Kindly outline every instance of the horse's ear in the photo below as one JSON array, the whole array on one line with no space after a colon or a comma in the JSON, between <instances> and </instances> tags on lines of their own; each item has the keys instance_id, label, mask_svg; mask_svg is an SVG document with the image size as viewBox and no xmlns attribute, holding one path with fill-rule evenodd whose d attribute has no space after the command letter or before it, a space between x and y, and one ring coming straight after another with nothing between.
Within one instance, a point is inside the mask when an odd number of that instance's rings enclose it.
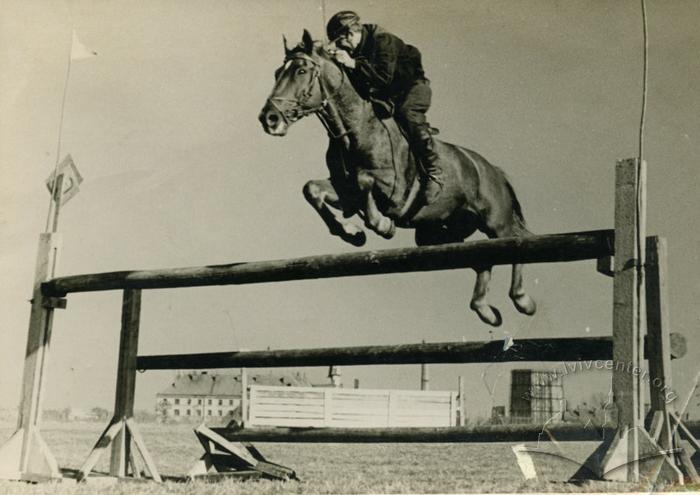
<instances>
[{"instance_id":1,"label":"horse's ear","mask_svg":"<svg viewBox=\"0 0 700 495\"><path fill-rule=\"evenodd\" d=\"M286 58L290 55L291 51L288 47L286 36L283 35L283 44L285 52L285 58Z\"/></svg>"},{"instance_id":2,"label":"horse's ear","mask_svg":"<svg viewBox=\"0 0 700 495\"><path fill-rule=\"evenodd\" d=\"M306 54L311 54L313 49L314 43L312 38L311 35L307 29L304 29L304 32L302 38L302 46Z\"/></svg>"}]
</instances>

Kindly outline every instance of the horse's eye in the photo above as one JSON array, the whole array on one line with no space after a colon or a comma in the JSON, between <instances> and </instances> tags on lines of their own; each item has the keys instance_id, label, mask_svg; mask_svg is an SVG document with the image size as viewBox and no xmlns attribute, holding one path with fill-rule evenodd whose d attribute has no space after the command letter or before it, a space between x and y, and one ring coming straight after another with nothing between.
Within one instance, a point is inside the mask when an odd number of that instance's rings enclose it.
<instances>
[{"instance_id":1,"label":"horse's eye","mask_svg":"<svg viewBox=\"0 0 700 495\"><path fill-rule=\"evenodd\" d=\"M302 68L299 68L297 72L298 75L302 75L306 73L306 70Z\"/></svg>"}]
</instances>

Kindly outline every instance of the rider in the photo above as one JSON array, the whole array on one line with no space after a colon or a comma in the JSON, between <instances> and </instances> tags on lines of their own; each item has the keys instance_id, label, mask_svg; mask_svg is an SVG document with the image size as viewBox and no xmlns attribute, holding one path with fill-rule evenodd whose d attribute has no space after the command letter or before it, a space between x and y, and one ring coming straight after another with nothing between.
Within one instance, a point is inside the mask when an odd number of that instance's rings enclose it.
<instances>
[{"instance_id":1,"label":"rider","mask_svg":"<svg viewBox=\"0 0 700 495\"><path fill-rule=\"evenodd\" d=\"M342 11L335 14L326 26L328 39L339 48L334 54L334 59L345 67L350 78L363 96L375 100L390 102L394 105L397 120L408 136L409 141L421 164L418 168L424 177L423 199L428 204L434 203L441 191L444 183L442 171L438 165L438 157L434 150L434 143L426 117L431 101L431 90L423 69L419 49L405 43L398 37L373 24L362 24L358 15L351 11Z\"/></svg>"}]
</instances>

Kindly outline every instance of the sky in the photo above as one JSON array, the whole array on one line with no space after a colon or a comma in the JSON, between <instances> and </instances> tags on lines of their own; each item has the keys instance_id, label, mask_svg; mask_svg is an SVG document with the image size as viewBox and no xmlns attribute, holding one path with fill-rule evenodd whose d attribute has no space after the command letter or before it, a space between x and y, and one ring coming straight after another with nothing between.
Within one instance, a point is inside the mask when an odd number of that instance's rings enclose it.
<instances>
[{"instance_id":1,"label":"sky","mask_svg":"<svg viewBox=\"0 0 700 495\"><path fill-rule=\"evenodd\" d=\"M321 0L266 1L1 1L0 50L0 393L5 408L18 403L37 242L45 226L49 198L44 182L55 165L63 94L67 90L59 157L70 153L84 179L80 192L62 210L59 230L64 238L58 275L121 270L194 266L356 251L332 236L300 193L307 179L328 177L323 158L327 141L319 121L310 118L296 123L282 140L264 134L257 119L283 58L282 35L296 43L306 27L317 38L323 37ZM474 149L507 172L519 196L531 230L538 234L613 228L614 162L637 155L642 86L642 32L640 2L589 0L326 1L326 15L348 8L357 10L364 20L384 26L420 49L434 93L428 120L442 131L439 138ZM535 317L517 314L507 297L510 269L497 266L489 298L504 313L503 327L488 328L468 309L475 273L465 270L238 286L145 291L139 353L151 354L432 342L611 335L612 281L596 273L592 262L527 266L525 286L539 304ZM648 0L649 78L644 157L648 163L648 233L668 238L671 326L688 337L689 355L673 364L674 385L684 397L698 371L700 307L697 221L700 143L699 3L694 0ZM68 310L56 310L45 407L113 406L120 319L121 292L68 295ZM465 376L470 416L486 416L493 405L506 405L510 370L521 365L430 365L431 389L455 390L459 374ZM419 388L420 366L343 367L343 381L371 388ZM157 392L171 383L173 372L150 372L138 375L136 408L153 409ZM565 380L565 394L579 398L608 388L609 374L591 369ZM370 234L364 250L413 246L413 232L403 229L390 242ZM72 63L65 87L73 30L96 57ZM326 369L304 369L314 381L325 381ZM532 367L562 369L551 363Z\"/></svg>"}]
</instances>

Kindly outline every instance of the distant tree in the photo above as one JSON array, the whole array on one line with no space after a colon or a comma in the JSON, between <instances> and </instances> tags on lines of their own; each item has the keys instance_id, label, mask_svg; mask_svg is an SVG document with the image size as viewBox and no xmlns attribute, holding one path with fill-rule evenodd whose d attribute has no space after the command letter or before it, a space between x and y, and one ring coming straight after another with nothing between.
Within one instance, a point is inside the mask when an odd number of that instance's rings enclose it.
<instances>
[{"instance_id":1,"label":"distant tree","mask_svg":"<svg viewBox=\"0 0 700 495\"><path fill-rule=\"evenodd\" d=\"M62 409L60 413L59 420L62 421L68 421L71 419L72 415L72 411L71 407L67 407L63 409Z\"/></svg>"},{"instance_id":2,"label":"distant tree","mask_svg":"<svg viewBox=\"0 0 700 495\"><path fill-rule=\"evenodd\" d=\"M91 410L91 414L94 416L95 420L102 422L108 420L110 416L110 411L104 408L98 407L93 407Z\"/></svg>"},{"instance_id":3,"label":"distant tree","mask_svg":"<svg viewBox=\"0 0 700 495\"><path fill-rule=\"evenodd\" d=\"M156 422L157 418L157 413L144 410L136 410L134 414L135 420L140 423L151 423Z\"/></svg>"},{"instance_id":4,"label":"distant tree","mask_svg":"<svg viewBox=\"0 0 700 495\"><path fill-rule=\"evenodd\" d=\"M166 423L169 421L168 412L168 406L167 399L162 399L157 402L155 415L158 422Z\"/></svg>"},{"instance_id":5,"label":"distant tree","mask_svg":"<svg viewBox=\"0 0 700 495\"><path fill-rule=\"evenodd\" d=\"M576 421L585 424L590 424L595 427L600 427L607 424L615 423L617 419L617 412L613 402L609 394L600 392L595 392L588 397L588 399L577 404L572 408L567 408L565 415L565 420L570 421Z\"/></svg>"}]
</instances>

